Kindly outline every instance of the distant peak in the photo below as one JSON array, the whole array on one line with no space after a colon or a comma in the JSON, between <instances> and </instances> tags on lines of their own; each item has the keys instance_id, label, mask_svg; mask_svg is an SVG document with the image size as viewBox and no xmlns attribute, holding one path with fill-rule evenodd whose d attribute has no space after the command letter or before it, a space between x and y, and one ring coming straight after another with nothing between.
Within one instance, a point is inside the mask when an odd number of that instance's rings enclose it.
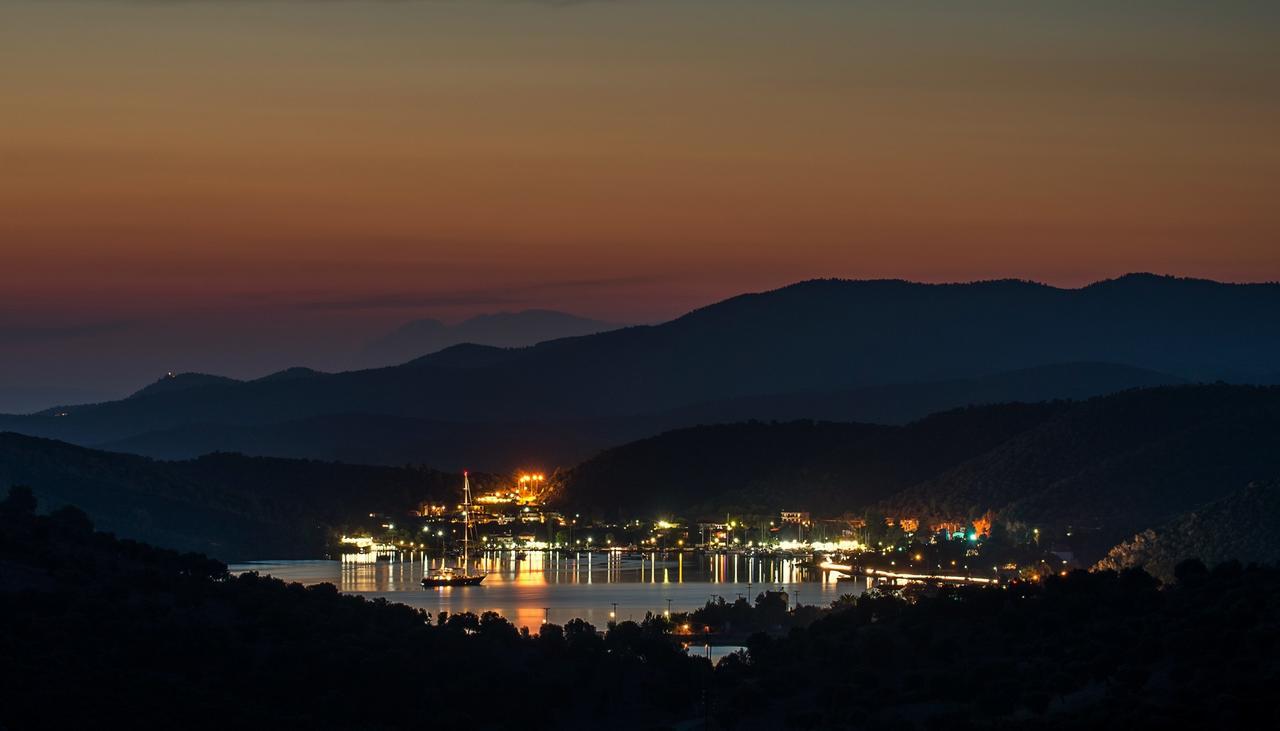
<instances>
[{"instance_id":1,"label":"distant peak","mask_svg":"<svg viewBox=\"0 0 1280 731\"><path fill-rule=\"evenodd\" d=\"M528 309L519 311L477 314L451 326L434 319L416 320L406 323L390 333L369 343L358 358L363 365L371 367L410 362L463 343L500 348L520 348L546 341L592 334L617 329L623 325L595 320L560 311L543 309ZM470 357L457 359L465 350L446 354L433 364L475 364Z\"/></svg>"},{"instance_id":2,"label":"distant peak","mask_svg":"<svg viewBox=\"0 0 1280 731\"><path fill-rule=\"evenodd\" d=\"M425 365L449 367L481 367L498 363L512 356L519 349L504 348L473 343L461 343L456 345L449 346L438 351L412 360L407 365Z\"/></svg>"},{"instance_id":3,"label":"distant peak","mask_svg":"<svg viewBox=\"0 0 1280 731\"><path fill-rule=\"evenodd\" d=\"M162 377L128 397L133 398L161 393L170 393L198 387L223 384L238 383L236 379L220 376L195 372L186 372L182 373L166 372Z\"/></svg>"},{"instance_id":4,"label":"distant peak","mask_svg":"<svg viewBox=\"0 0 1280 731\"><path fill-rule=\"evenodd\" d=\"M307 367L295 366L261 377L255 382L281 381L325 375L324 373Z\"/></svg>"}]
</instances>

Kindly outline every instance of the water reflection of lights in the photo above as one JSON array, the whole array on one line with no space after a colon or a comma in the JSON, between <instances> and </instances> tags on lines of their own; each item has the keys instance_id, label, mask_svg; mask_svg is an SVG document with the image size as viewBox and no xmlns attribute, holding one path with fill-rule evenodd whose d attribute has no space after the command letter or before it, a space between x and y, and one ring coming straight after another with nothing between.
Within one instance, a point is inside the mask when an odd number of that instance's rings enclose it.
<instances>
[{"instance_id":1,"label":"water reflection of lights","mask_svg":"<svg viewBox=\"0 0 1280 731\"><path fill-rule=\"evenodd\" d=\"M528 551L521 558L509 551L484 553L469 560L472 570L489 574L479 587L423 589L420 584L423 574L443 565L462 566L461 558L445 558L418 550L401 554L401 560L355 563L332 561L271 562L231 566L233 571L255 571L306 584L331 582L344 592L402 602L432 612L497 611L518 626L525 626L535 633L545 618L559 625L577 616L602 628L610 621L642 620L646 612L661 615L672 598L672 612L688 611L719 597L730 603L741 597L751 602L763 590L783 588L794 593L801 582L810 582L802 590L809 603L832 602L841 595L864 590L865 581L838 585L832 572L805 569L792 559L719 554L606 551Z\"/></svg>"},{"instance_id":2,"label":"water reflection of lights","mask_svg":"<svg viewBox=\"0 0 1280 731\"><path fill-rule=\"evenodd\" d=\"M493 552L467 562L469 570L487 572L486 585L517 584L536 586L559 584L612 584L617 583L682 584L689 580L699 583L732 584L789 584L812 580L824 583L832 583L835 565L823 565L821 571L808 571L791 558L776 559L724 554L690 555L693 560L686 578L686 555L682 553L667 555L652 553L631 556L615 551L597 553L591 552L530 551L519 559L514 552ZM424 573L446 566L464 568L461 558L432 557L424 552L404 553L402 561L341 562L340 590L354 593L394 591L417 586Z\"/></svg>"}]
</instances>

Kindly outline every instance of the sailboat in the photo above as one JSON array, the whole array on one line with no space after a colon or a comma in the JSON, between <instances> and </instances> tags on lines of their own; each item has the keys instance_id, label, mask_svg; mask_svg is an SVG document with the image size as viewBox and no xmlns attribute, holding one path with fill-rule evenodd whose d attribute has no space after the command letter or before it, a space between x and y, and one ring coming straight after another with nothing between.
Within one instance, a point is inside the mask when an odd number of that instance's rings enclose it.
<instances>
[{"instance_id":1,"label":"sailboat","mask_svg":"<svg viewBox=\"0 0 1280 731\"><path fill-rule=\"evenodd\" d=\"M459 569L443 566L427 574L422 581L423 586L429 588L459 586L473 586L478 585L487 577L486 573L471 574L469 568L469 539L471 531L470 521L471 495L468 472L464 471L463 504L464 530L462 552L463 566Z\"/></svg>"}]
</instances>

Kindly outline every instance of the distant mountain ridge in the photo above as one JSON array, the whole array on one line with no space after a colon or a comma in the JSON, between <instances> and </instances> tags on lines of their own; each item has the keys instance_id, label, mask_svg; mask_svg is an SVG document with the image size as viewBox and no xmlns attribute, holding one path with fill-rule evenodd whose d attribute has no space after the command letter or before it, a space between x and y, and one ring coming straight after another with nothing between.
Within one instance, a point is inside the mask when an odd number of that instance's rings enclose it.
<instances>
[{"instance_id":1,"label":"distant mountain ridge","mask_svg":"<svg viewBox=\"0 0 1280 731\"><path fill-rule=\"evenodd\" d=\"M367 344L357 357L357 363L363 367L378 367L396 365L461 344L470 344L505 348L530 346L543 341L592 334L616 329L623 326L552 310L530 309L516 312L504 312L478 315L451 326L433 318L414 320Z\"/></svg>"},{"instance_id":2,"label":"distant mountain ridge","mask_svg":"<svg viewBox=\"0 0 1280 731\"><path fill-rule=\"evenodd\" d=\"M901 384L856 389L773 394L701 403L669 411L647 414L552 422L515 422L473 423L370 414L334 414L263 425L190 424L90 446L166 459L185 459L220 450L259 455L395 465L418 461L443 469L481 468L496 471L576 465L600 450L681 427L749 421L788 421L800 419L888 424L903 424L935 413L967 405L1018 401L1031 403L1059 399L1083 399L1126 389L1180 383L1180 379L1150 371L1106 364L1068 364L937 383ZM488 354L477 346L458 346L435 355L467 359ZM474 367L474 361L465 360L459 367Z\"/></svg>"},{"instance_id":3,"label":"distant mountain ridge","mask_svg":"<svg viewBox=\"0 0 1280 731\"><path fill-rule=\"evenodd\" d=\"M264 383L327 375L323 372L304 367L291 367L256 379L245 380L197 372L169 373L129 395L124 400L174 393L190 389L203 387L249 383ZM60 416L66 413L67 406L55 406L35 413L33 416ZM74 408L82 408L99 404L84 404Z\"/></svg>"},{"instance_id":4,"label":"distant mountain ridge","mask_svg":"<svg viewBox=\"0 0 1280 731\"><path fill-rule=\"evenodd\" d=\"M1185 383L1184 379L1150 370L1107 363L1061 363L966 378L882 385L849 389L817 390L747 396L692 405L665 412L672 426L754 420L787 421L801 419L866 422L884 424L905 424L935 413L964 406L1013 402L1033 403L1061 399L1085 399L1128 389Z\"/></svg>"},{"instance_id":5,"label":"distant mountain ridge","mask_svg":"<svg viewBox=\"0 0 1280 731\"><path fill-rule=\"evenodd\" d=\"M199 373L186 373L176 374L170 373L130 395L126 398L135 398L153 395L169 393L196 387L237 383L242 382L228 377Z\"/></svg>"},{"instance_id":6,"label":"distant mountain ridge","mask_svg":"<svg viewBox=\"0 0 1280 731\"><path fill-rule=\"evenodd\" d=\"M769 292L734 297L661 325L631 327L503 351L473 350L458 360L444 354L399 366L297 378L209 384L109 403L65 408L66 416L0 417L0 428L87 444L101 444L190 425L259 426L347 413L454 422L491 423L584 421L666 412L705 403L784 393L815 392L964 379L1064 363L1108 363L1153 371L1181 379L1260 381L1280 371L1280 284L1241 285L1133 274L1079 289L1062 289L1018 280L938 285L893 281L812 280Z\"/></svg>"}]
</instances>

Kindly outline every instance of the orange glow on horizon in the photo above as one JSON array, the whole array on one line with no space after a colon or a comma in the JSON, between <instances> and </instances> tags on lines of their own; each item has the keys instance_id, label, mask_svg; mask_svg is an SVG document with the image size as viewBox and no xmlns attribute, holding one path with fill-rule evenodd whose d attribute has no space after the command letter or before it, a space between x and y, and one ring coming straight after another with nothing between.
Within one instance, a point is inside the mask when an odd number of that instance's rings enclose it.
<instances>
[{"instance_id":1,"label":"orange glow on horizon","mask_svg":"<svg viewBox=\"0 0 1280 731\"><path fill-rule=\"evenodd\" d=\"M117 397L144 373L199 369L247 378L299 363L332 370L350 365L339 356L415 316L445 318L533 307L559 309L620 323L658 322L729 296L815 277L902 278L933 282L1019 277L1070 287L1136 270L1237 281L1280 280L1280 156L1273 133L1280 115L1280 6L1256 3L1029 4L1014 14L1002 3L977 2L961 12L940 3L740 2L729 12L718 3L628 0L605 3L394 3L350 0L326 3L5 3L0 6L0 61L11 70L0 105L0 236L5 263L0 309L50 332L88 328L77 342L22 342L0 351L6 362L35 364L24 374L0 372L4 381L74 380L86 355L126 341L137 362L119 363L108 380ZM206 344L235 341L237 357L211 352Z\"/></svg>"}]
</instances>

